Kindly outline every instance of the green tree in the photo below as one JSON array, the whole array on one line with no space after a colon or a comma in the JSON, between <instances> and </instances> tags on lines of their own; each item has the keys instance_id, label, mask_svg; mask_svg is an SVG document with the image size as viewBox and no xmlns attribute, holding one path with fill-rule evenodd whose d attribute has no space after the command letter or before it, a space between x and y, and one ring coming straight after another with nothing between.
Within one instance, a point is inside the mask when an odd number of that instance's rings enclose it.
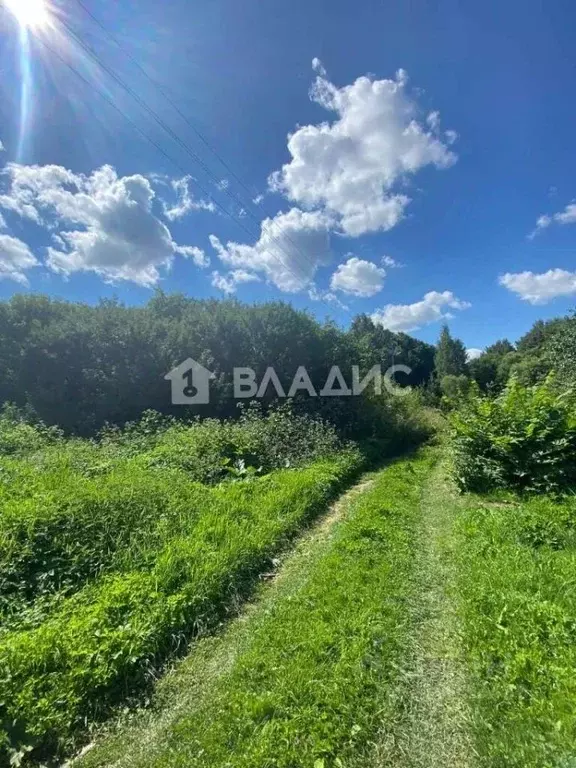
<instances>
[{"instance_id":1,"label":"green tree","mask_svg":"<svg viewBox=\"0 0 576 768\"><path fill-rule=\"evenodd\" d=\"M555 328L555 332L545 341L544 357L549 368L556 370L560 384L564 386L576 386L576 311L564 319L563 322Z\"/></svg>"},{"instance_id":2,"label":"green tree","mask_svg":"<svg viewBox=\"0 0 576 768\"><path fill-rule=\"evenodd\" d=\"M445 376L459 376L467 374L467 360L466 349L461 340L452 338L448 326L444 324L436 350L435 359L435 369L437 378L441 382Z\"/></svg>"}]
</instances>

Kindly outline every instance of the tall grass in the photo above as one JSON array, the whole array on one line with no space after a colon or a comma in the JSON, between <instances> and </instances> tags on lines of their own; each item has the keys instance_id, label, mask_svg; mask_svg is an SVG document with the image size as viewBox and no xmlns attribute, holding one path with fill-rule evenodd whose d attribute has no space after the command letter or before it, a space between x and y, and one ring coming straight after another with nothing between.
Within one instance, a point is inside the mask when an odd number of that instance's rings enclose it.
<instances>
[{"instance_id":1,"label":"tall grass","mask_svg":"<svg viewBox=\"0 0 576 768\"><path fill-rule=\"evenodd\" d=\"M344 447L332 428L317 419L292 415L287 408L264 415L250 408L239 422L224 423L213 420L184 425L149 412L141 421L122 430L107 429L99 441L47 439L42 428L0 417L0 453L3 443L1 437L21 428L40 434L25 454L0 458L0 616L4 625L14 617L21 622L21 611L35 604L26 619L39 622L53 597L73 593L85 583L103 573L142 567L169 538L189 533L199 511L211 503L207 485L262 476L279 467L296 467L336 453Z\"/></svg>"},{"instance_id":2,"label":"tall grass","mask_svg":"<svg viewBox=\"0 0 576 768\"><path fill-rule=\"evenodd\" d=\"M249 483L234 483L212 488L190 533L169 539L156 554L149 570L128 570L104 576L64 601L38 627L9 632L0 638L0 720L4 723L3 746L10 749L33 748L38 755L53 753L64 747L87 722L104 717L115 704L154 679L165 658L184 648L187 641L222 617L249 588L255 576L269 565L271 556L308 520L314 517L362 465L358 452L349 452L300 470L281 470Z\"/></svg>"},{"instance_id":3,"label":"tall grass","mask_svg":"<svg viewBox=\"0 0 576 768\"><path fill-rule=\"evenodd\" d=\"M576 750L576 604L576 502L572 499L560 504L543 497L522 503L492 503L471 498L459 522L456 552L460 572L459 590L464 622L464 636L470 667L470 682L479 766L505 766L509 768L566 768L573 764Z\"/></svg>"}]
</instances>

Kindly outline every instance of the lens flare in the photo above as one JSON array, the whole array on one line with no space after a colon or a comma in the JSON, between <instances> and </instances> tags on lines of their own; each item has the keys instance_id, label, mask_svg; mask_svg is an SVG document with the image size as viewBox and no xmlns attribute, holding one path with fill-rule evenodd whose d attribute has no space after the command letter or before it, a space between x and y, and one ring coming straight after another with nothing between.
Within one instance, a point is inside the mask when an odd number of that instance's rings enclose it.
<instances>
[{"instance_id":1,"label":"lens flare","mask_svg":"<svg viewBox=\"0 0 576 768\"><path fill-rule=\"evenodd\" d=\"M3 0L4 4L13 15L21 26L33 30L40 30L48 26L50 22L50 14L48 4L46 0Z\"/></svg>"}]
</instances>

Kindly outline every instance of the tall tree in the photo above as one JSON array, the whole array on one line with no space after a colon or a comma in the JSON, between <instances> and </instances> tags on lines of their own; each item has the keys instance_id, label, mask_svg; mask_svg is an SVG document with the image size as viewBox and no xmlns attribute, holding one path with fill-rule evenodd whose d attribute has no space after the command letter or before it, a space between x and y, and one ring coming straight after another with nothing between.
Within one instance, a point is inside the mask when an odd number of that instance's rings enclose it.
<instances>
[{"instance_id":1,"label":"tall tree","mask_svg":"<svg viewBox=\"0 0 576 768\"><path fill-rule=\"evenodd\" d=\"M435 369L438 380L441 381L444 376L458 376L465 375L467 371L467 360L466 349L461 340L453 338L450 333L448 326L444 324L436 350L435 359Z\"/></svg>"}]
</instances>

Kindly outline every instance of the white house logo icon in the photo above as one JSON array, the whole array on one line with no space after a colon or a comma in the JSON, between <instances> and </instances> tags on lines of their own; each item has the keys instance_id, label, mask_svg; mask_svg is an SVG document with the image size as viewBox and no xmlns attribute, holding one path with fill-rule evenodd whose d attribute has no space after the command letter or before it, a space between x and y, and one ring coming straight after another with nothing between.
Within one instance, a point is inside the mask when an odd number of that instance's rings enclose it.
<instances>
[{"instance_id":1,"label":"white house logo icon","mask_svg":"<svg viewBox=\"0 0 576 768\"><path fill-rule=\"evenodd\" d=\"M190 357L166 375L165 379L171 382L172 401L173 405L183 405L206 404L210 403L210 380L215 379L216 375Z\"/></svg>"}]
</instances>

